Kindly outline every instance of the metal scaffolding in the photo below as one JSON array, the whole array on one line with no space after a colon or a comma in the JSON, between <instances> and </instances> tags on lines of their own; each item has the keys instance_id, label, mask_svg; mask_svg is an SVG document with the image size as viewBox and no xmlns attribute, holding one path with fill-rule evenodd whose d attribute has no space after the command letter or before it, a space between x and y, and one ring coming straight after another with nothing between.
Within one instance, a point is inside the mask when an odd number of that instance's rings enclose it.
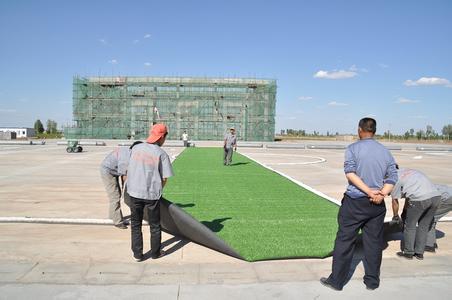
<instances>
[{"instance_id":1,"label":"metal scaffolding","mask_svg":"<svg viewBox=\"0 0 452 300\"><path fill-rule=\"evenodd\" d=\"M169 77L73 77L73 114L74 126L65 128L65 137L73 138L143 139L147 137L149 128L156 123L165 123L169 130L169 139L179 139L185 130L192 140L222 140L229 127L235 127L239 140L248 141L273 141L275 132L276 81L260 79Z\"/></svg>"}]
</instances>

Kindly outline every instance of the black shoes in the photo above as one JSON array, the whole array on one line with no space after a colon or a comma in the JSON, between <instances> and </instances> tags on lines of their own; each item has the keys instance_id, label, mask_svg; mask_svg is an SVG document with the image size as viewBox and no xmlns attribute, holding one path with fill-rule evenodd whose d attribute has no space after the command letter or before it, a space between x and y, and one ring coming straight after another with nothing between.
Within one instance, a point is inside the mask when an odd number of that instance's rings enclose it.
<instances>
[{"instance_id":1,"label":"black shoes","mask_svg":"<svg viewBox=\"0 0 452 300\"><path fill-rule=\"evenodd\" d=\"M401 257L405 258L409 260L412 260L413 258L414 257L419 260L423 260L424 259L424 255L422 254L414 253L416 254L409 254L402 252L397 252L397 255Z\"/></svg>"},{"instance_id":2,"label":"black shoes","mask_svg":"<svg viewBox=\"0 0 452 300\"><path fill-rule=\"evenodd\" d=\"M113 226L117 227L115 228L123 229L127 229L128 228L124 223L120 223Z\"/></svg>"},{"instance_id":3,"label":"black shoes","mask_svg":"<svg viewBox=\"0 0 452 300\"><path fill-rule=\"evenodd\" d=\"M397 255L404 258L411 260L413 259L413 254L409 254L402 252L397 252Z\"/></svg>"},{"instance_id":4,"label":"black shoes","mask_svg":"<svg viewBox=\"0 0 452 300\"><path fill-rule=\"evenodd\" d=\"M424 258L423 254L419 254L415 253L414 256L415 258L419 260L423 260Z\"/></svg>"},{"instance_id":5,"label":"black shoes","mask_svg":"<svg viewBox=\"0 0 452 300\"><path fill-rule=\"evenodd\" d=\"M433 246L434 247L430 246L425 246L424 251L427 252L435 253L436 251L435 247Z\"/></svg>"},{"instance_id":6,"label":"black shoes","mask_svg":"<svg viewBox=\"0 0 452 300\"><path fill-rule=\"evenodd\" d=\"M139 255L133 255L133 257L136 262L140 262L143 261L143 257L144 258L143 254Z\"/></svg>"},{"instance_id":7,"label":"black shoes","mask_svg":"<svg viewBox=\"0 0 452 300\"><path fill-rule=\"evenodd\" d=\"M329 281L328 278L323 277L320 279L320 283L325 286L330 288L336 291L341 291L342 289L337 288L332 285Z\"/></svg>"}]
</instances>

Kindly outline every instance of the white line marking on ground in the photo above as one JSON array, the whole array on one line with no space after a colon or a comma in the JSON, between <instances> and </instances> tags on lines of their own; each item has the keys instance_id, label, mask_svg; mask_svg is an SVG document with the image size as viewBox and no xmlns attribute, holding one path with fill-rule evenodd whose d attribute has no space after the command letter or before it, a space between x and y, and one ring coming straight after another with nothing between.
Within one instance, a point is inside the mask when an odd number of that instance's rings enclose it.
<instances>
[{"instance_id":1,"label":"white line marking on ground","mask_svg":"<svg viewBox=\"0 0 452 300\"><path fill-rule=\"evenodd\" d=\"M300 186L334 203L340 206L341 202L340 201L329 196L295 179L285 174L274 169L269 166L258 161L243 153L239 152L241 154L260 165L288 179Z\"/></svg>"}]
</instances>

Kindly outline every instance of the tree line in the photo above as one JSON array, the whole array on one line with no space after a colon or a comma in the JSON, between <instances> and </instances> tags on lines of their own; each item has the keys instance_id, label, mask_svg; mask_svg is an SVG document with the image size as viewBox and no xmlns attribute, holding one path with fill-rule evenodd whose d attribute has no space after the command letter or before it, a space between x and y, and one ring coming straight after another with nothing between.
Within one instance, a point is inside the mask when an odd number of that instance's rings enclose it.
<instances>
[{"instance_id":1,"label":"tree line","mask_svg":"<svg viewBox=\"0 0 452 300\"><path fill-rule=\"evenodd\" d=\"M56 121L49 119L48 119L46 123L46 127L44 129L44 126L40 119L37 119L34 124L34 128L36 133L38 137L42 138L43 137L61 137L62 133L62 132L58 130L58 125Z\"/></svg>"},{"instance_id":2,"label":"tree line","mask_svg":"<svg viewBox=\"0 0 452 300\"><path fill-rule=\"evenodd\" d=\"M400 135L394 134L390 131L386 131L383 135L378 135L376 136L388 139L409 140L409 139L426 140L452 140L452 124L448 124L443 126L441 133L436 132L431 125L427 125L425 129L420 129L416 131L412 128L406 131L404 134ZM322 134L317 131L313 131L313 133L309 133L304 130L292 129L286 129L280 131L280 135L284 136L297 137L330 137L339 135L339 132L332 133L327 130L326 135Z\"/></svg>"}]
</instances>

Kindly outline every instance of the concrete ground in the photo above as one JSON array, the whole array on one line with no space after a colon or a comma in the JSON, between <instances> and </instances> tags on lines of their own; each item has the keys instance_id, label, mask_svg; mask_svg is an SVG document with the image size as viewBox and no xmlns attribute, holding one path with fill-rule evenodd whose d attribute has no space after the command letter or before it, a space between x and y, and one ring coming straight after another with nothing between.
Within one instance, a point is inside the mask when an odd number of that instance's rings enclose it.
<instances>
[{"instance_id":1,"label":"concrete ground","mask_svg":"<svg viewBox=\"0 0 452 300\"><path fill-rule=\"evenodd\" d=\"M375 291L367 291L362 283L363 270L362 263L358 264L351 280L341 293L324 288L318 281L321 276L327 276L331 269L331 258L280 260L249 263L222 254L185 240L164 233L163 238L168 255L160 259L137 263L133 261L130 249L130 231L117 229L110 225L79 225L0 223L0 299L129 299L146 298L175 299L284 299L307 298L319 299L382 298L397 299L403 297L418 299L433 297L437 299L450 299L452 276L452 223L441 222L437 227L439 248L436 254L426 253L424 261L407 261L397 257L400 235L389 236L388 245L384 252L381 287ZM68 154L63 147L50 140L46 145L0 145L0 217L35 217L107 219L108 201L99 174L101 160L119 141L107 141L107 146L86 146L84 152ZM326 150L241 148L239 151L336 199L340 199L346 184L342 169L344 150ZM423 170L434 182L452 185L452 152L420 152L415 150L415 145L403 145L402 151L392 151L399 165ZM174 157L183 149L179 147L165 147L169 154ZM195 143L199 146L221 146L220 142ZM124 207L123 211L127 216L128 210ZM145 233L145 241L150 234Z\"/></svg>"}]
</instances>

